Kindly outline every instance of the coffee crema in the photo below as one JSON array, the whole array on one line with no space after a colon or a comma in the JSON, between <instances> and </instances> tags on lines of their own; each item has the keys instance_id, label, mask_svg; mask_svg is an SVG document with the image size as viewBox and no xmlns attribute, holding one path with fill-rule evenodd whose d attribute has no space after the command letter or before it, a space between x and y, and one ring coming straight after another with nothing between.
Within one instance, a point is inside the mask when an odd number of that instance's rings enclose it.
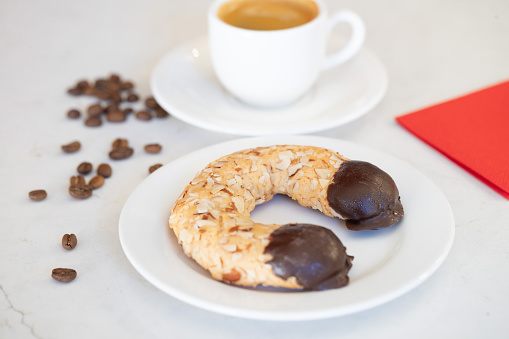
<instances>
[{"instance_id":1,"label":"coffee crema","mask_svg":"<svg viewBox=\"0 0 509 339\"><path fill-rule=\"evenodd\" d=\"M223 4L218 11L218 17L225 23L241 28L253 30L277 30L286 29L299 26L311 21L318 15L318 7L314 1L310 0L233 0Z\"/></svg>"}]
</instances>

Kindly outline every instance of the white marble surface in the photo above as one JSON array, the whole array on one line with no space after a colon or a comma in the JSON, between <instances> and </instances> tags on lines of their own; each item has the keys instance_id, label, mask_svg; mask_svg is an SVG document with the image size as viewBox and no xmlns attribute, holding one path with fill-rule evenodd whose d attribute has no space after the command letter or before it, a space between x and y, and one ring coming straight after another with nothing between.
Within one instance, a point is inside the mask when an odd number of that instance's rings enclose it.
<instances>
[{"instance_id":1,"label":"white marble surface","mask_svg":"<svg viewBox=\"0 0 509 339\"><path fill-rule=\"evenodd\" d=\"M509 2L503 0L473 1L408 0L370 1L327 1L331 9L350 8L363 16L367 26L367 46L379 56L386 66L390 77L389 89L383 101L367 115L347 125L314 134L348 140L389 153L418 168L441 189L451 204L456 220L456 238L449 256L437 272L421 285L398 299L368 311L333 319L292 323L262 322L219 315L190 306L160 292L137 273L123 254L118 237L118 219L122 206L131 192L147 175L147 168L157 162L168 162L177 157L210 144L237 138L189 126L173 118L145 123L131 119L123 124L107 124L94 130L66 118L65 113L70 107L85 108L91 101L67 96L66 89L81 78L93 79L116 72L135 82L142 97L149 96L149 75L158 58L173 47L206 33L205 13L209 1L148 0L144 1L51 1L5 0L0 3L0 194L0 338L118 338L368 338L501 338L509 334L509 202L397 125L393 117L505 80L509 78ZM73 200L66 192L68 179L82 160L97 164L106 160L110 142L117 137L128 138L137 151L131 160L113 163L114 176L91 198L84 201ZM78 271L78 279L64 286L50 278L53 267L72 267ZM68 253L59 246L64 233L77 233L79 245ZM71 155L61 154L60 145L76 139L83 143L82 151ZM27 198L28 191L45 188L50 194L45 201L34 203ZM146 155L141 146L152 142L160 142L165 149L160 155Z\"/></svg>"}]
</instances>

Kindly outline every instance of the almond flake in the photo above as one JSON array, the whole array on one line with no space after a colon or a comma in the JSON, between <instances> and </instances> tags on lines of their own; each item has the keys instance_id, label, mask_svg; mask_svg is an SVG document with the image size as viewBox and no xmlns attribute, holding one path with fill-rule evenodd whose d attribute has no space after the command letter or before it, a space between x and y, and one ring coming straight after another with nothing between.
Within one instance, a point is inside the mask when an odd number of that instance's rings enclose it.
<instances>
[{"instance_id":1,"label":"almond flake","mask_svg":"<svg viewBox=\"0 0 509 339\"><path fill-rule=\"evenodd\" d=\"M315 178L313 178L311 182L310 187L311 191L313 191L317 188L318 184L318 180Z\"/></svg>"},{"instance_id":2,"label":"almond flake","mask_svg":"<svg viewBox=\"0 0 509 339\"><path fill-rule=\"evenodd\" d=\"M315 171L318 175L319 177L323 179L327 179L332 171L326 169L322 169L316 168Z\"/></svg>"},{"instance_id":3,"label":"almond flake","mask_svg":"<svg viewBox=\"0 0 509 339\"><path fill-rule=\"evenodd\" d=\"M192 241L193 237L193 235L186 229L182 229L180 232L179 237L179 241L182 245L182 243L188 244Z\"/></svg>"},{"instance_id":4,"label":"almond flake","mask_svg":"<svg viewBox=\"0 0 509 339\"><path fill-rule=\"evenodd\" d=\"M240 232L239 234L242 238L246 239L250 239L254 237L252 236L254 236L252 232Z\"/></svg>"},{"instance_id":5,"label":"almond flake","mask_svg":"<svg viewBox=\"0 0 509 339\"><path fill-rule=\"evenodd\" d=\"M289 166L288 171L288 175L291 176L297 172L297 171L303 167L303 164L301 163L291 166Z\"/></svg>"},{"instance_id":6,"label":"almond flake","mask_svg":"<svg viewBox=\"0 0 509 339\"><path fill-rule=\"evenodd\" d=\"M226 244L221 246L223 247L222 248L227 251L230 252L235 252L237 249L237 245L235 244Z\"/></svg>"},{"instance_id":7,"label":"almond flake","mask_svg":"<svg viewBox=\"0 0 509 339\"><path fill-rule=\"evenodd\" d=\"M232 197L232 200L235 205L235 206L240 213L243 213L244 211L244 199L241 197L235 196L237 197Z\"/></svg>"},{"instance_id":8,"label":"almond flake","mask_svg":"<svg viewBox=\"0 0 509 339\"><path fill-rule=\"evenodd\" d=\"M214 257L213 263L214 261L214 266L219 267L217 268L222 268L222 262L219 254L216 254Z\"/></svg>"},{"instance_id":9,"label":"almond flake","mask_svg":"<svg viewBox=\"0 0 509 339\"><path fill-rule=\"evenodd\" d=\"M328 187L330 180L324 179L319 179L319 184L320 182L321 187L326 188Z\"/></svg>"},{"instance_id":10,"label":"almond flake","mask_svg":"<svg viewBox=\"0 0 509 339\"><path fill-rule=\"evenodd\" d=\"M293 160L295 157L294 153L292 151L288 150L288 151L279 152L279 158L282 160L288 159Z\"/></svg>"},{"instance_id":11,"label":"almond flake","mask_svg":"<svg viewBox=\"0 0 509 339\"><path fill-rule=\"evenodd\" d=\"M241 252L236 252L232 254L232 261L236 261L242 257L243 255L243 253Z\"/></svg>"},{"instance_id":12,"label":"almond flake","mask_svg":"<svg viewBox=\"0 0 509 339\"><path fill-rule=\"evenodd\" d=\"M214 203L208 199L203 199L199 201L197 205L197 212L201 214L207 212L214 207Z\"/></svg>"},{"instance_id":13,"label":"almond flake","mask_svg":"<svg viewBox=\"0 0 509 339\"><path fill-rule=\"evenodd\" d=\"M245 200L250 201L253 199L254 199L254 198L250 191L247 190L244 192L244 196Z\"/></svg>"},{"instance_id":14,"label":"almond flake","mask_svg":"<svg viewBox=\"0 0 509 339\"><path fill-rule=\"evenodd\" d=\"M220 215L220 211L218 210L214 210L216 209L210 211L210 212L213 218L217 219L215 220L219 219Z\"/></svg>"},{"instance_id":15,"label":"almond flake","mask_svg":"<svg viewBox=\"0 0 509 339\"><path fill-rule=\"evenodd\" d=\"M211 193L214 194L218 193L220 191L226 187L224 185L216 184L212 186Z\"/></svg>"},{"instance_id":16,"label":"almond flake","mask_svg":"<svg viewBox=\"0 0 509 339\"><path fill-rule=\"evenodd\" d=\"M287 169L290 165L291 163L291 159L289 158L284 158L277 164L276 164L275 168L279 170L283 170ZM281 159L281 156L280 157Z\"/></svg>"},{"instance_id":17,"label":"almond flake","mask_svg":"<svg viewBox=\"0 0 509 339\"><path fill-rule=\"evenodd\" d=\"M224 161L218 161L220 162L216 162L214 165L215 168L219 168L226 164L228 162Z\"/></svg>"},{"instance_id":18,"label":"almond flake","mask_svg":"<svg viewBox=\"0 0 509 339\"><path fill-rule=\"evenodd\" d=\"M255 200L255 205L259 205L265 203L266 200L264 198L260 198Z\"/></svg>"},{"instance_id":19,"label":"almond flake","mask_svg":"<svg viewBox=\"0 0 509 339\"><path fill-rule=\"evenodd\" d=\"M217 223L212 220L197 220L195 224L199 227L208 226L215 226L216 224Z\"/></svg>"}]
</instances>

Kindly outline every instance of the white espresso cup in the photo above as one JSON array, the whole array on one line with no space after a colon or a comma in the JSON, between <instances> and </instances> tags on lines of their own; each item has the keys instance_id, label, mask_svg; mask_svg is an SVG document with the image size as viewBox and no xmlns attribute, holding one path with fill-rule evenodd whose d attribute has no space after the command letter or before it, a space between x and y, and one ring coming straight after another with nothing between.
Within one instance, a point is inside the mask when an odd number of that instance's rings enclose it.
<instances>
[{"instance_id":1,"label":"white espresso cup","mask_svg":"<svg viewBox=\"0 0 509 339\"><path fill-rule=\"evenodd\" d=\"M257 30L236 27L221 20L218 15L220 7L231 0L215 0L208 11L209 45L213 68L220 82L233 96L250 105L262 107L275 107L288 105L296 101L309 91L322 71L341 64L352 58L360 50L365 38L365 27L359 16L350 11L339 11L329 17L327 9L322 0L313 0L318 10L318 14L311 21L292 28L269 30ZM348 23L351 27L351 37L340 50L326 54L327 43L333 28L340 23Z\"/></svg>"}]
</instances>

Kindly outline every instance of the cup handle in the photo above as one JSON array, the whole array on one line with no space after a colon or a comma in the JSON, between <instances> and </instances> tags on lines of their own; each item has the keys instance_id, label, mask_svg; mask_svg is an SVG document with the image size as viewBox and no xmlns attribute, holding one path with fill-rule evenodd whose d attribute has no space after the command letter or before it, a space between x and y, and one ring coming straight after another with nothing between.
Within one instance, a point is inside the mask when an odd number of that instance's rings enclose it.
<instances>
[{"instance_id":1,"label":"cup handle","mask_svg":"<svg viewBox=\"0 0 509 339\"><path fill-rule=\"evenodd\" d=\"M333 28L333 27L340 23L345 22L351 25L352 29L352 36L346 45L338 51L326 56L323 63L322 68L325 70L331 68L347 61L353 57L359 51L365 40L365 27L361 18L353 12L349 11L341 11L334 14L328 21L328 25L329 35Z\"/></svg>"}]
</instances>

